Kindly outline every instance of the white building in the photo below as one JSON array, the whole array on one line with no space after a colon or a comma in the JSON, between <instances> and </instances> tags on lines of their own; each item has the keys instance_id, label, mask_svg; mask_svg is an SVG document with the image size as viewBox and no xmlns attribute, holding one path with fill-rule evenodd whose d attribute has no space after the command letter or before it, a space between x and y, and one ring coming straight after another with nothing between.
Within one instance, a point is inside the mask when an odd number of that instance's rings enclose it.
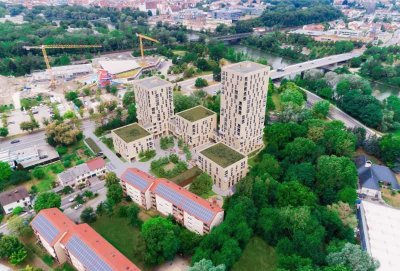
<instances>
[{"instance_id":1,"label":"white building","mask_svg":"<svg viewBox=\"0 0 400 271\"><path fill-rule=\"evenodd\" d=\"M0 194L0 204L5 214L10 214L15 208L20 207L26 210L26 209L31 207L31 200L28 191L22 186L6 191Z\"/></svg>"},{"instance_id":2,"label":"white building","mask_svg":"<svg viewBox=\"0 0 400 271\"><path fill-rule=\"evenodd\" d=\"M223 209L194 194L174 183L164 179L157 179L135 168L127 168L121 177L121 184L125 194L131 197L133 201L143 208L148 209L152 208L166 216L171 215L180 223L188 229L201 235L209 233L212 228L218 225L223 221L224 213Z\"/></svg>"}]
</instances>

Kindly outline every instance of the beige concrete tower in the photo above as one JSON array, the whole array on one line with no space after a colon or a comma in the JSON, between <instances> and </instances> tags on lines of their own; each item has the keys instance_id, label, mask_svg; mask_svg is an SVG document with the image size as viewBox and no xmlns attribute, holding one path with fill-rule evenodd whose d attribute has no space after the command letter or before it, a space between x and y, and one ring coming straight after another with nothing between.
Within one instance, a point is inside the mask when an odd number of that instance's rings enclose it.
<instances>
[{"instance_id":1,"label":"beige concrete tower","mask_svg":"<svg viewBox=\"0 0 400 271\"><path fill-rule=\"evenodd\" d=\"M263 143L263 134L266 105L266 101L269 79L269 67L264 65L248 61L246 61L223 67L221 75L222 83L220 121L220 134L222 142L231 147L246 155L261 147Z\"/></svg>"},{"instance_id":2,"label":"beige concrete tower","mask_svg":"<svg viewBox=\"0 0 400 271\"><path fill-rule=\"evenodd\" d=\"M146 129L156 137L168 134L168 125L170 118L174 115L173 96L173 85L169 82L158 77L151 77L149 78L141 79L133 82L135 97L137 108L137 115L138 123Z\"/></svg>"}]
</instances>

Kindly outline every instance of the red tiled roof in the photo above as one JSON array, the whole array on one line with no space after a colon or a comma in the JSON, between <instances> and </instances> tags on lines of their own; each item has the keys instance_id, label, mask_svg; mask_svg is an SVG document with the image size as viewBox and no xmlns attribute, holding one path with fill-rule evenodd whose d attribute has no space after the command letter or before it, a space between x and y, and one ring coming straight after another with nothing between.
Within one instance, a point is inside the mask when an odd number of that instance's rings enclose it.
<instances>
[{"instance_id":1,"label":"red tiled roof","mask_svg":"<svg viewBox=\"0 0 400 271\"><path fill-rule=\"evenodd\" d=\"M103 158L99 157L94 159L93 159L87 162L86 163L91 172L92 171L105 167L105 160Z\"/></svg>"},{"instance_id":2,"label":"red tiled roof","mask_svg":"<svg viewBox=\"0 0 400 271\"><path fill-rule=\"evenodd\" d=\"M155 2L146 2L146 9L149 9L147 10L152 9L157 9L157 4L159 3Z\"/></svg>"},{"instance_id":3,"label":"red tiled roof","mask_svg":"<svg viewBox=\"0 0 400 271\"><path fill-rule=\"evenodd\" d=\"M162 196L156 193L157 186L161 184L163 184L167 186L177 193L185 198L189 199L200 205L204 207L213 213L215 218L218 213L223 211L223 209L217 205L213 204L206 200L189 191L174 183L165 179L157 179L151 187L150 190L157 195L161 197L163 197ZM186 209L182 206L178 206L182 209L190 214L194 216L196 216L195 214L191 214L190 210L184 210ZM197 219L201 220L203 219L199 218ZM210 222L208 221L202 221L205 222ZM168 202L168 199L164 199L167 200Z\"/></svg>"},{"instance_id":4,"label":"red tiled roof","mask_svg":"<svg viewBox=\"0 0 400 271\"><path fill-rule=\"evenodd\" d=\"M75 226L74 230L72 231L64 237L61 242L66 245L72 236L76 236L88 246L92 250L104 261L114 270L119 271L140 271L140 269L121 253L92 228L87 224L80 224Z\"/></svg>"},{"instance_id":5,"label":"red tiled roof","mask_svg":"<svg viewBox=\"0 0 400 271\"><path fill-rule=\"evenodd\" d=\"M127 184L132 186L140 191L144 192L155 182L156 178L136 168L127 168L124 172L121 177L121 180ZM128 175L129 172L140 177L140 179L146 182L148 184L145 186L139 186L135 181L129 180L127 175Z\"/></svg>"},{"instance_id":6,"label":"red tiled roof","mask_svg":"<svg viewBox=\"0 0 400 271\"><path fill-rule=\"evenodd\" d=\"M32 220L31 224L33 227L34 221L39 218L38 217L42 216L46 218L52 225L55 228L59 231L58 235L51 241L50 245L54 245L61 237L64 233L69 231L74 228L76 224L57 208L48 208L50 209L45 209L40 211L38 215ZM38 234L42 235L44 234L39 231L41 230L34 228L40 233Z\"/></svg>"},{"instance_id":7,"label":"red tiled roof","mask_svg":"<svg viewBox=\"0 0 400 271\"><path fill-rule=\"evenodd\" d=\"M66 245L72 236L76 236L89 247L92 251L112 268L112 270L119 271L140 271L140 269L121 253L87 224L76 224L57 208L52 208L50 209L41 210L37 216L32 220L31 224L40 216L44 216L53 227L57 228L59 232L56 238L51 243L52 247L58 241L64 245Z\"/></svg>"}]
</instances>

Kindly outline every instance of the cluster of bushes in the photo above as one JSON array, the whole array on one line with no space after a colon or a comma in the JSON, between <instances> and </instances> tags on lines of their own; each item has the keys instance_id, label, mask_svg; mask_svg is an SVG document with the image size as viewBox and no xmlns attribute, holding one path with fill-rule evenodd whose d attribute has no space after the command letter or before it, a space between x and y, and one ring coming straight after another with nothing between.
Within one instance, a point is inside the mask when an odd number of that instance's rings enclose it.
<instances>
[{"instance_id":1,"label":"cluster of bushes","mask_svg":"<svg viewBox=\"0 0 400 271\"><path fill-rule=\"evenodd\" d=\"M180 174L188 169L188 167L186 163L180 160L178 156L176 154L172 154L167 157L163 157L153 161L151 163L150 169L157 177L170 179ZM173 168L171 169L166 169L166 166L171 165L169 164L173 164Z\"/></svg>"}]
</instances>

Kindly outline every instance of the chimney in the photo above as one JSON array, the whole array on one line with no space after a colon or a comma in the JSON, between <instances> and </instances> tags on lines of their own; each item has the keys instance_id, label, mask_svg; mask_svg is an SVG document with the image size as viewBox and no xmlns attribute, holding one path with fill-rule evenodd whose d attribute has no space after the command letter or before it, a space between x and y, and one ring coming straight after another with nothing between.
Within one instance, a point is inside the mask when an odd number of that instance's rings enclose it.
<instances>
[{"instance_id":1,"label":"chimney","mask_svg":"<svg viewBox=\"0 0 400 271\"><path fill-rule=\"evenodd\" d=\"M370 168L372 166L372 162L369 160L367 160L365 164L366 169L367 168Z\"/></svg>"}]
</instances>

